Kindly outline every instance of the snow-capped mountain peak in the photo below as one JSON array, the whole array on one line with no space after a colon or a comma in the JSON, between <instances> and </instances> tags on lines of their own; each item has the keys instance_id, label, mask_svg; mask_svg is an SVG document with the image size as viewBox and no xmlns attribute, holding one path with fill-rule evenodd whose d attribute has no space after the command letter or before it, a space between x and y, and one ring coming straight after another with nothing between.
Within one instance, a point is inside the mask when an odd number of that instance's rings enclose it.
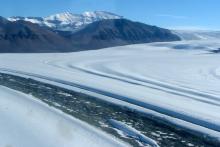
<instances>
[{"instance_id":1,"label":"snow-capped mountain peak","mask_svg":"<svg viewBox=\"0 0 220 147\"><path fill-rule=\"evenodd\" d=\"M103 19L119 19L123 17L109 12L102 11L98 11L88 12L89 11L85 12L81 15L88 18Z\"/></svg>"},{"instance_id":2,"label":"snow-capped mountain peak","mask_svg":"<svg viewBox=\"0 0 220 147\"><path fill-rule=\"evenodd\" d=\"M81 14L74 14L69 12L65 12L52 15L49 16L44 18L38 17L12 17L8 18L9 21L13 21L22 20L27 21L38 24L42 26L46 26L52 28L56 30L65 31L75 31L80 28L84 27L86 25L94 22L97 21L105 19L119 19L123 17L109 12L101 11L95 11L93 12L85 12Z\"/></svg>"},{"instance_id":3,"label":"snow-capped mountain peak","mask_svg":"<svg viewBox=\"0 0 220 147\"><path fill-rule=\"evenodd\" d=\"M44 18L45 21L56 21L69 22L73 21L76 16L76 15L69 12L64 12L62 13L61 13L49 16Z\"/></svg>"},{"instance_id":4,"label":"snow-capped mountain peak","mask_svg":"<svg viewBox=\"0 0 220 147\"><path fill-rule=\"evenodd\" d=\"M14 17L9 17L8 20L11 21L16 21L20 20L27 21L33 23L40 24L41 26L43 22L43 18L39 17L27 17L13 16Z\"/></svg>"}]
</instances>

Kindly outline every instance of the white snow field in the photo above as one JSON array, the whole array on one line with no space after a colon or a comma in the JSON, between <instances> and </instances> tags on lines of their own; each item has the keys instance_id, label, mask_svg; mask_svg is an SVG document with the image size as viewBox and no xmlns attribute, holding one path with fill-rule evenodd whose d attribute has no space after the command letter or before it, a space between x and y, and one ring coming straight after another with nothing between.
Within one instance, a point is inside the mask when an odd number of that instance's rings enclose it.
<instances>
[{"instance_id":1,"label":"white snow field","mask_svg":"<svg viewBox=\"0 0 220 147\"><path fill-rule=\"evenodd\" d=\"M213 54L209 50L218 50L220 44L219 40L199 40L195 41L178 41L180 42L142 44L110 48L106 49L73 53L41 54L0 54L0 72L8 72L22 76L28 76L40 80L54 84L58 84L61 86L76 87L84 92L98 94L102 98L119 104L128 106L153 115L182 127L192 130L203 135L209 135L220 142L220 61L220 54Z\"/></svg>"},{"instance_id":2,"label":"white snow field","mask_svg":"<svg viewBox=\"0 0 220 147\"><path fill-rule=\"evenodd\" d=\"M36 100L32 96L26 95L16 91L0 86L0 146L3 147L67 147L80 146L82 147L91 146L95 147L100 146L129 146L123 143L112 137L96 129L81 121L70 117L57 110L51 108L45 104Z\"/></svg>"}]
</instances>

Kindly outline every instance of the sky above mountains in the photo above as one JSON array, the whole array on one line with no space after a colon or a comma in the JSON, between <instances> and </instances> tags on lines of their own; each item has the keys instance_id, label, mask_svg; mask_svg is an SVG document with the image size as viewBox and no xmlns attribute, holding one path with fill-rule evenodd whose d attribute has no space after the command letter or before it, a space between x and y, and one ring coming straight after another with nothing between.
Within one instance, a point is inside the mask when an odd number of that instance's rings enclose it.
<instances>
[{"instance_id":1,"label":"sky above mountains","mask_svg":"<svg viewBox=\"0 0 220 147\"><path fill-rule=\"evenodd\" d=\"M14 16L42 16L42 17L57 13L65 12L66 11L74 13L81 13L85 11L96 11L94 10L107 11L112 12L123 16L132 20L140 21L148 24L157 25L162 27L180 29L201 29L220 30L220 15L219 11L220 1L218 0L55 0L57 1L51 0L0 0L1 3L0 8L0 15L5 17Z\"/></svg>"}]
</instances>

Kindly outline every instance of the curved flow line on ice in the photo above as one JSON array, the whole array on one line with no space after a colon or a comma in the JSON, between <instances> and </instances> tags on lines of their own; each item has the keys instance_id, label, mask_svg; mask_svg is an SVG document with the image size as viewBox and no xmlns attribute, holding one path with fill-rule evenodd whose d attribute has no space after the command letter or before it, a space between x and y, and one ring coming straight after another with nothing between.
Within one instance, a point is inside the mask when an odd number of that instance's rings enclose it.
<instances>
[{"instance_id":1,"label":"curved flow line on ice","mask_svg":"<svg viewBox=\"0 0 220 147\"><path fill-rule=\"evenodd\" d=\"M198 101L205 103L212 104L210 105L220 106L220 98L216 97L212 95L205 94L200 92L197 92L187 89L180 88L157 82L151 80L141 79L128 75L123 74L116 71L113 71L109 69L109 73L114 73L110 75L102 72L98 72L78 67L72 65L67 63L67 65L62 66L55 64L60 62L58 61L56 62L48 62L47 64L55 67L60 68L66 71L70 72L72 71L67 69L73 69L86 73L102 77L108 78L119 81L124 82L131 84L140 86L153 89L180 96ZM152 86L146 85L147 84L149 84L154 85ZM195 96L199 96L201 98L196 98ZM209 101L210 98L212 100L216 102ZM127 79L123 79L120 77L123 77ZM156 87L152 87L154 86L158 86ZM142 83L137 83L140 82ZM161 89L164 88L166 89ZM204 99L199 99L202 98Z\"/></svg>"},{"instance_id":2,"label":"curved flow line on ice","mask_svg":"<svg viewBox=\"0 0 220 147\"><path fill-rule=\"evenodd\" d=\"M198 92L190 91L185 89L174 87L160 83L155 82L153 81L147 80L143 80L119 73L115 74L118 77L113 77L114 75L111 76L106 74L96 72L87 70L85 69L74 66L67 66L72 68L86 73L103 77L108 78L115 80L122 81L120 82L125 82L131 84L141 86L148 88L150 88L156 90L162 91L168 93L180 96L184 96L185 98L189 98L198 101L210 104L217 106L220 106L220 98L218 98L214 96L209 95L200 93ZM192 96L196 96L197 96L201 97L205 99L211 99L218 103L211 102L207 100L203 100ZM140 82L153 85L153 86L157 86L159 87L154 87L139 83L136 83L139 82ZM119 78L121 77L128 78L126 79ZM135 81L130 81L128 79L130 79ZM188 94L193 95L191 96L187 95ZM133 82L136 81L138 81L137 82ZM164 88L166 89L161 89ZM169 90L164 90L167 89ZM173 91L168 91L171 90ZM161 87L163 88L160 88ZM181 93L178 93L179 92ZM185 93L187 94L184 94Z\"/></svg>"},{"instance_id":3,"label":"curved flow line on ice","mask_svg":"<svg viewBox=\"0 0 220 147\"><path fill-rule=\"evenodd\" d=\"M4 68L0 68L0 71L13 73L16 74L20 74L25 76L29 76L35 78L43 79L44 80L56 82L62 84L79 88L85 90L93 92L100 94L104 96L110 97L114 99L116 99L132 104L151 110L152 110L161 114L162 114L175 118L188 122L194 124L210 129L214 131L220 132L220 124L217 124L203 120L199 118L195 118L189 115L179 113L174 110L173 111L169 109L160 107L149 103L143 102L133 99L130 97L125 97L125 96L112 93L111 93L107 91L101 90L83 85L71 82L69 82L54 78L50 78L46 76L24 72L8 69Z\"/></svg>"}]
</instances>

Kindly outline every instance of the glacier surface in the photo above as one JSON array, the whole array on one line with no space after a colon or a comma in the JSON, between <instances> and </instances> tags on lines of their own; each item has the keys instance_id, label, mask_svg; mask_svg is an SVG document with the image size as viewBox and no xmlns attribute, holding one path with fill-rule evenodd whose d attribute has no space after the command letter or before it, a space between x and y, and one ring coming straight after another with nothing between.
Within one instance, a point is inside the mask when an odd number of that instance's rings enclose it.
<instances>
[{"instance_id":1,"label":"glacier surface","mask_svg":"<svg viewBox=\"0 0 220 147\"><path fill-rule=\"evenodd\" d=\"M186 41L143 44L117 47L93 51L88 51L73 53L43 54L0 54L0 72L8 72L22 76L27 76L48 82L52 82L72 87L76 87L83 90L101 95L102 98L117 102L122 105L131 105L138 109L149 111L156 115L160 115L161 118L169 120L176 124L203 134L211 136L220 141L220 73L220 67L219 60L220 54L215 54L210 51L220 48L220 40L199 40L195 41Z\"/></svg>"}]
</instances>

